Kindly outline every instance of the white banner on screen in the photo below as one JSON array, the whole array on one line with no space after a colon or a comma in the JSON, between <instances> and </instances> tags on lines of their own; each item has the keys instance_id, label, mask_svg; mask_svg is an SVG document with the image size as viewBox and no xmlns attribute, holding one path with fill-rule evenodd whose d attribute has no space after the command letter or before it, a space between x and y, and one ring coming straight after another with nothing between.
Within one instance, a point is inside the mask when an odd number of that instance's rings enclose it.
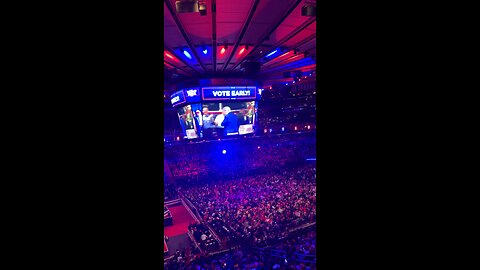
<instances>
[{"instance_id":1,"label":"white banner on screen","mask_svg":"<svg viewBox=\"0 0 480 270\"><path fill-rule=\"evenodd\" d=\"M252 124L248 124L246 125L240 125L239 128L239 134L241 135L251 133L255 132L253 130L253 126Z\"/></svg>"},{"instance_id":2,"label":"white banner on screen","mask_svg":"<svg viewBox=\"0 0 480 270\"><path fill-rule=\"evenodd\" d=\"M186 129L187 138L189 139L193 139L198 138L197 133L196 135L195 129L188 129L187 131Z\"/></svg>"}]
</instances>

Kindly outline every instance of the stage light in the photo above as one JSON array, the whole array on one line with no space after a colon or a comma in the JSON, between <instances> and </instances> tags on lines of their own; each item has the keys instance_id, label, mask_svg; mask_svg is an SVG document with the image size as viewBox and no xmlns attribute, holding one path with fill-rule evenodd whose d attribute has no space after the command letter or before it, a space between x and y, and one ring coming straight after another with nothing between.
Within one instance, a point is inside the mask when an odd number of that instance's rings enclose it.
<instances>
[{"instance_id":1,"label":"stage light","mask_svg":"<svg viewBox=\"0 0 480 270\"><path fill-rule=\"evenodd\" d=\"M287 85L288 85L288 83L284 84Z\"/></svg>"},{"instance_id":2,"label":"stage light","mask_svg":"<svg viewBox=\"0 0 480 270\"><path fill-rule=\"evenodd\" d=\"M224 150L223 149L222 154L226 154L226 150Z\"/></svg>"},{"instance_id":3,"label":"stage light","mask_svg":"<svg viewBox=\"0 0 480 270\"><path fill-rule=\"evenodd\" d=\"M208 52L207 48L203 48L203 50L202 51L205 56Z\"/></svg>"},{"instance_id":4,"label":"stage light","mask_svg":"<svg viewBox=\"0 0 480 270\"><path fill-rule=\"evenodd\" d=\"M166 141L165 137L164 139L164 143Z\"/></svg>"},{"instance_id":5,"label":"stage light","mask_svg":"<svg viewBox=\"0 0 480 270\"><path fill-rule=\"evenodd\" d=\"M198 9L200 13L201 16L206 16L207 14L207 10L206 1L199 1L198 4Z\"/></svg>"},{"instance_id":6,"label":"stage light","mask_svg":"<svg viewBox=\"0 0 480 270\"><path fill-rule=\"evenodd\" d=\"M266 55L266 57L268 57L274 54L279 50L277 49L273 51Z\"/></svg>"},{"instance_id":7,"label":"stage light","mask_svg":"<svg viewBox=\"0 0 480 270\"><path fill-rule=\"evenodd\" d=\"M267 129L264 129L264 133L268 132L267 131Z\"/></svg>"},{"instance_id":8,"label":"stage light","mask_svg":"<svg viewBox=\"0 0 480 270\"><path fill-rule=\"evenodd\" d=\"M173 59L174 59L174 57L168 53L166 52L165 51L165 55L170 58Z\"/></svg>"},{"instance_id":9,"label":"stage light","mask_svg":"<svg viewBox=\"0 0 480 270\"><path fill-rule=\"evenodd\" d=\"M293 81L294 84L297 82Z\"/></svg>"},{"instance_id":10,"label":"stage light","mask_svg":"<svg viewBox=\"0 0 480 270\"><path fill-rule=\"evenodd\" d=\"M239 51L239 55L241 55L245 50L245 48L243 48Z\"/></svg>"},{"instance_id":11,"label":"stage light","mask_svg":"<svg viewBox=\"0 0 480 270\"><path fill-rule=\"evenodd\" d=\"M226 49L229 48L225 45L224 45L220 52L222 55L226 52Z\"/></svg>"},{"instance_id":12,"label":"stage light","mask_svg":"<svg viewBox=\"0 0 480 270\"><path fill-rule=\"evenodd\" d=\"M294 129L295 129L296 132L297 130L297 126L296 125Z\"/></svg>"},{"instance_id":13,"label":"stage light","mask_svg":"<svg viewBox=\"0 0 480 270\"><path fill-rule=\"evenodd\" d=\"M310 125L308 125L307 128L310 129Z\"/></svg>"},{"instance_id":14,"label":"stage light","mask_svg":"<svg viewBox=\"0 0 480 270\"><path fill-rule=\"evenodd\" d=\"M257 149L260 149L260 146L258 146Z\"/></svg>"},{"instance_id":15,"label":"stage light","mask_svg":"<svg viewBox=\"0 0 480 270\"><path fill-rule=\"evenodd\" d=\"M284 127L282 127L282 133L284 131Z\"/></svg>"},{"instance_id":16,"label":"stage light","mask_svg":"<svg viewBox=\"0 0 480 270\"><path fill-rule=\"evenodd\" d=\"M270 134L272 131L271 127L269 130Z\"/></svg>"},{"instance_id":17,"label":"stage light","mask_svg":"<svg viewBox=\"0 0 480 270\"><path fill-rule=\"evenodd\" d=\"M182 50L184 55L189 59L192 59L192 57L186 49L184 49Z\"/></svg>"},{"instance_id":18,"label":"stage light","mask_svg":"<svg viewBox=\"0 0 480 270\"><path fill-rule=\"evenodd\" d=\"M181 140L180 139L180 137L177 137L177 141Z\"/></svg>"}]
</instances>

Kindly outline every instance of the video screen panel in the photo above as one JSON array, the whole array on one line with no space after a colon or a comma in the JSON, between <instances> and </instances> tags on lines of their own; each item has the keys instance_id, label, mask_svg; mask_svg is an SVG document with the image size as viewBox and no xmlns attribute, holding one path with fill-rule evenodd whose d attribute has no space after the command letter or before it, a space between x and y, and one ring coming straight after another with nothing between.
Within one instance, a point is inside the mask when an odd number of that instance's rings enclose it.
<instances>
[{"instance_id":1,"label":"video screen panel","mask_svg":"<svg viewBox=\"0 0 480 270\"><path fill-rule=\"evenodd\" d=\"M178 114L181 126L184 134L184 138L191 139L201 138L206 140L246 134L254 133L257 119L258 119L257 112L258 105L256 101L239 101L233 102L230 101L226 102L216 102L191 104L178 108Z\"/></svg>"},{"instance_id":2,"label":"video screen panel","mask_svg":"<svg viewBox=\"0 0 480 270\"><path fill-rule=\"evenodd\" d=\"M199 122L200 119L196 112L201 110L201 104L189 104L178 108L178 115L184 138L193 139L200 137L201 128Z\"/></svg>"}]
</instances>

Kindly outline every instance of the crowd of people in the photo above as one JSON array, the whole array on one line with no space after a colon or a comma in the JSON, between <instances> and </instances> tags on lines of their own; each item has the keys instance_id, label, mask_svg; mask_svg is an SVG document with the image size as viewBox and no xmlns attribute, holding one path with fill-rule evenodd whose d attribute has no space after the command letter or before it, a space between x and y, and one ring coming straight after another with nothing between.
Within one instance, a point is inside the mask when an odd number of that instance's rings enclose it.
<instances>
[{"instance_id":1,"label":"crowd of people","mask_svg":"<svg viewBox=\"0 0 480 270\"><path fill-rule=\"evenodd\" d=\"M314 222L316 214L315 210L316 196L315 171L314 165L307 165L291 170L285 170L276 174L269 174L245 177L223 182L208 183L204 185L181 188L179 192L191 201L198 210L203 220L208 224L223 238L232 243L246 242L259 246L263 246L287 235L289 230L304 224Z\"/></svg>"},{"instance_id":2,"label":"crowd of people","mask_svg":"<svg viewBox=\"0 0 480 270\"><path fill-rule=\"evenodd\" d=\"M190 185L194 182L198 182L202 180L207 183L210 179L230 179L239 176L255 175L261 173L278 170L286 166L290 167L298 163L303 162L306 158L315 156L315 133L307 134L293 134L280 136L262 137L258 137L229 141L217 141L179 145L171 145L166 147L165 156L167 160L172 174L176 183L180 184L184 183ZM223 156L222 149L227 149L227 153Z\"/></svg>"},{"instance_id":3,"label":"crowd of people","mask_svg":"<svg viewBox=\"0 0 480 270\"><path fill-rule=\"evenodd\" d=\"M192 252L190 250L175 253L174 258L165 264L165 269L202 270L233 269L248 269L265 270L269 269L282 270L311 270L316 269L317 263L315 256L316 252L316 235L315 226L310 228L293 233L278 244L267 248L259 249L246 246L215 255L205 252L201 252L192 248Z\"/></svg>"},{"instance_id":4,"label":"crowd of people","mask_svg":"<svg viewBox=\"0 0 480 270\"><path fill-rule=\"evenodd\" d=\"M193 206L192 211L198 215L202 223L189 225L189 231L202 249L194 252L176 252L174 258L168 262L165 269L303 269L314 269L316 264L314 255L316 250L315 231L311 229L299 236L291 232L315 222L316 218L316 170L315 163L305 159L316 156L316 133L312 132L300 134L287 134L279 136L255 137L167 146L165 156L174 182L165 186L166 192L170 197L186 198ZM218 255L210 255L221 247L233 248L232 251ZM215 232L221 242L216 242L211 232Z\"/></svg>"},{"instance_id":5,"label":"crowd of people","mask_svg":"<svg viewBox=\"0 0 480 270\"><path fill-rule=\"evenodd\" d=\"M215 250L219 247L219 243L218 242L214 237L210 230L204 224L200 223L193 223L188 226L189 231L193 236L196 242L199 243L201 249L207 251L211 251Z\"/></svg>"}]
</instances>

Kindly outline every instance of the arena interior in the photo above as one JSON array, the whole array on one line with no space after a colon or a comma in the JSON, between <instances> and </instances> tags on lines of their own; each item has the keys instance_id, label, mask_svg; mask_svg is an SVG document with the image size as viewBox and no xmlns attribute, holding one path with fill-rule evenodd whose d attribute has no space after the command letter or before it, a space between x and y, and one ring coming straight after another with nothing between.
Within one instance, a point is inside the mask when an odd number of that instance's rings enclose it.
<instances>
[{"instance_id":1,"label":"arena interior","mask_svg":"<svg viewBox=\"0 0 480 270\"><path fill-rule=\"evenodd\" d=\"M317 257L317 215L316 162L317 154L316 95L317 91L316 76L316 2L307 0L164 0L164 228L164 265L166 269L315 269L320 267Z\"/></svg>"}]
</instances>

